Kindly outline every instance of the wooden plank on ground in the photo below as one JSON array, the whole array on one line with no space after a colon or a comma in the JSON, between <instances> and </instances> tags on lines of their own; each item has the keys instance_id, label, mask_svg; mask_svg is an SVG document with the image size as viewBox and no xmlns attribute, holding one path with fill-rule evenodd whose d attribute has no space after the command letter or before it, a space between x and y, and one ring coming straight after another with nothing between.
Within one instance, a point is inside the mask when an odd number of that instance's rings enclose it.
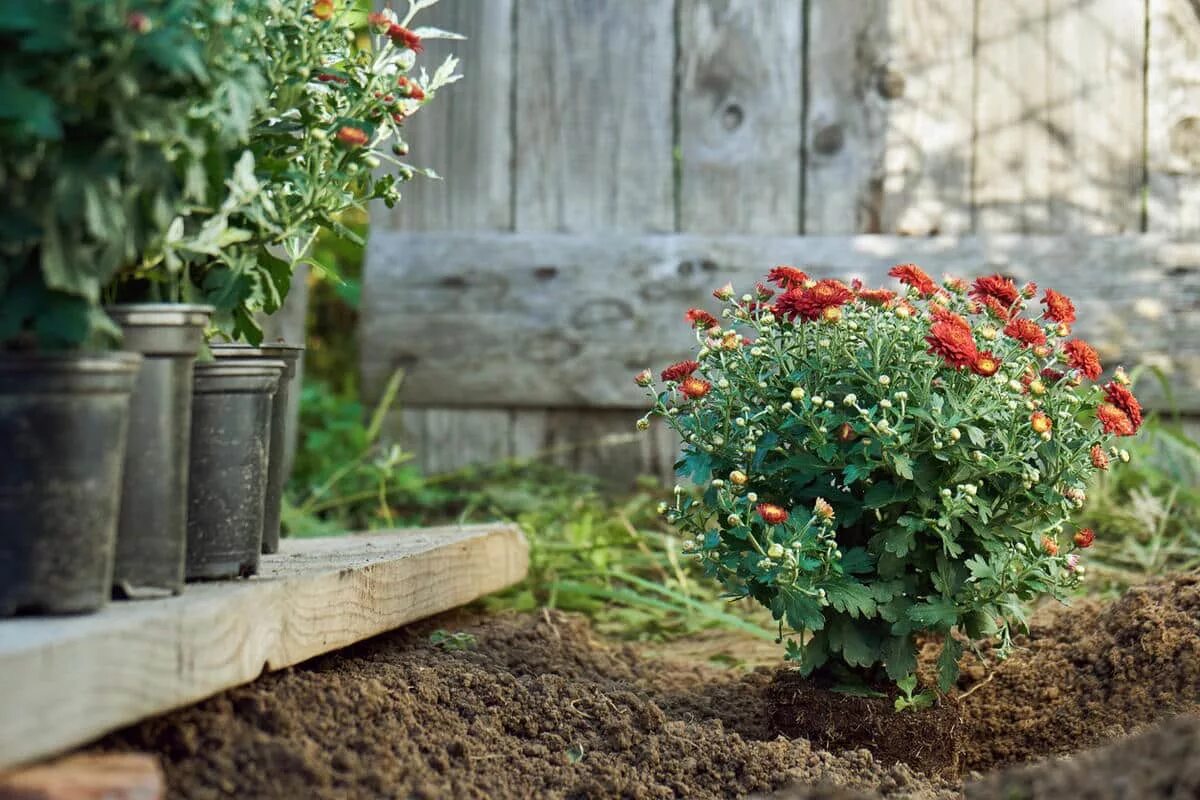
<instances>
[{"instance_id":1,"label":"wooden plank on ground","mask_svg":"<svg viewBox=\"0 0 1200 800\"><path fill-rule=\"evenodd\" d=\"M419 61L431 74L449 53L460 57L464 79L441 90L436 98L405 123L404 138L410 144L409 164L434 169L444 180L430 180L420 176L401 186L403 200L391 211L378 202L371 205L372 229L394 228L412 230L465 229L509 229L512 224L512 110L510 103L512 88L512 30L513 0L488 0L484 2L445 0L419 13L417 23L460 33L467 40L427 40Z\"/></svg>"},{"instance_id":2,"label":"wooden plank on ground","mask_svg":"<svg viewBox=\"0 0 1200 800\"><path fill-rule=\"evenodd\" d=\"M519 0L517 9L515 117L515 220L517 231L593 231L599 229L663 231L674 230L672 99L674 59L674 1L668 0Z\"/></svg>"},{"instance_id":3,"label":"wooden plank on ground","mask_svg":"<svg viewBox=\"0 0 1200 800\"><path fill-rule=\"evenodd\" d=\"M882 183L882 165L886 115L874 81L886 58L887 3L882 0L861 0L849 4L840 0L810 0L807 5L807 112L805 124L804 223L802 231L811 234L879 232L876 196Z\"/></svg>"},{"instance_id":4,"label":"wooden plank on ground","mask_svg":"<svg viewBox=\"0 0 1200 800\"><path fill-rule=\"evenodd\" d=\"M251 580L190 585L181 597L115 604L94 615L70 618L28 618L0 621L0 768L58 753L116 728L196 701L259 676L463 604L520 581L528 568L528 546L519 529L507 523L398 531L319 539L283 540L280 554L264 557L260 577Z\"/></svg>"},{"instance_id":5,"label":"wooden plank on ground","mask_svg":"<svg viewBox=\"0 0 1200 800\"><path fill-rule=\"evenodd\" d=\"M1052 286L1072 296L1080 310L1079 334L1092 340L1110 363L1149 363L1162 367L1174 382L1177 402L1196 408L1200 399L1200 246L1153 235L908 237L888 236L762 237L684 235L628 237L538 234L379 235L372 239L370 257L392 276L364 301L364 386L374 393L397 365L407 369L404 403L454 406L639 408L645 405L643 393L631 380L644 366L660 367L691 352L696 344L681 317L688 306L711 304L710 290L727 281L746 288L775 263L797 263L818 274L889 285L886 270L897 261L915 261L937 276L945 272L968 276L997 271ZM403 250L403 261L387 254Z\"/></svg>"},{"instance_id":6,"label":"wooden plank on ground","mask_svg":"<svg viewBox=\"0 0 1200 800\"><path fill-rule=\"evenodd\" d=\"M138 753L83 753L69 756L50 763L42 763L0 774L0 800L161 800L167 796L165 776L157 756Z\"/></svg>"},{"instance_id":7,"label":"wooden plank on ground","mask_svg":"<svg viewBox=\"0 0 1200 800\"><path fill-rule=\"evenodd\" d=\"M1147 221L1149 231L1178 235L1200 235L1200 5L1191 0L1149 0L1149 27L1147 117L1148 174Z\"/></svg>"},{"instance_id":8,"label":"wooden plank on ground","mask_svg":"<svg viewBox=\"0 0 1200 800\"><path fill-rule=\"evenodd\" d=\"M799 233L801 180L800 167L803 78L802 74L803 4L788 0L682 0L679 10L680 83L678 91L680 170L680 227L681 231L780 234Z\"/></svg>"},{"instance_id":9,"label":"wooden plank on ground","mask_svg":"<svg viewBox=\"0 0 1200 800\"><path fill-rule=\"evenodd\" d=\"M971 154L973 130L973 72L974 16L970 4L948 3L943 0L893 0L887 4L888 26L884 52L885 60L865 93L878 95L884 102L886 117L882 186L869 205L868 221L878 219L878 232L915 236L964 234L971 229ZM856 232L852 229L808 231L812 233Z\"/></svg>"}]
</instances>

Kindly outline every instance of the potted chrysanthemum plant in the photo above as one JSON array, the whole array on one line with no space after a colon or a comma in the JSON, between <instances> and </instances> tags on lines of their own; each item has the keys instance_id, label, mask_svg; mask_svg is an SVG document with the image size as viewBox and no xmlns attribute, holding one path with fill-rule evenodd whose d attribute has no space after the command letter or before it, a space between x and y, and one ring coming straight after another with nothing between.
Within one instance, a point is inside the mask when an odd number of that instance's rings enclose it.
<instances>
[{"instance_id":1,"label":"potted chrysanthemum plant","mask_svg":"<svg viewBox=\"0 0 1200 800\"><path fill-rule=\"evenodd\" d=\"M697 357L635 379L652 392L652 416L662 417L684 440L679 473L699 485L695 492L680 488L666 515L689 538L685 546L734 597L751 598L771 610L790 658L805 676L818 671L855 675L871 687L899 681L905 689L900 705L911 703L919 644L939 640L938 683L944 691L955 682L963 648L994 639L997 653L1006 654L1032 600L1045 595L1063 598L1085 577L1084 551L1093 544L1093 532L1070 524L1094 473L1129 457L1116 438L1136 434L1143 416L1122 369L1104 383L1096 351L1071 333L1077 312L1068 297L996 275L937 283L911 263L890 270L899 287L877 288L812 277L793 267L777 267L749 293L739 295L728 285L713 293L724 306L717 315L698 308L686 311L699 345Z\"/></svg>"},{"instance_id":2,"label":"potted chrysanthemum plant","mask_svg":"<svg viewBox=\"0 0 1200 800\"><path fill-rule=\"evenodd\" d=\"M261 82L244 46L248 21L260 6L252 0L109 3L98 0L50 0L28 4L0 20L0 81L10 102L0 121L0 172L4 177L2 248L4 263L0 336L8 351L24 349L38 356L5 356L5 440L21 442L4 478L4 553L0 560L0 611L24 606L66 611L93 608L109 595L113 566L113 536L118 506L131 507L130 489L145 491L147 475L158 485L176 488L178 457L144 458L165 429L143 401L172 382L160 359L102 356L95 352L124 339L125 348L190 359L205 319L204 309L177 304L188 297L163 294L174 306L104 311L105 288L116 275L154 258L177 233L172 221L200 200L193 189L211 173L224 174L220 156L245 122ZM126 425L134 430L132 461L166 468L131 469L125 446ZM157 505L155 517L138 516L140 528L159 534ZM208 229L216 240L233 236L229 230ZM134 380L133 422L126 423ZM186 363L173 373L189 374ZM174 509L183 501L176 489Z\"/></svg>"}]
</instances>

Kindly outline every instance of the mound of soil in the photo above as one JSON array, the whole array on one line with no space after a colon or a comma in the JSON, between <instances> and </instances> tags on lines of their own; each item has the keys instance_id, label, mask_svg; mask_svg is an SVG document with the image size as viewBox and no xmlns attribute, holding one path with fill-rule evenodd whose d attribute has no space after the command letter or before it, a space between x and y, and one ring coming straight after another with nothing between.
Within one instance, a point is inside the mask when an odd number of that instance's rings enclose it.
<instances>
[{"instance_id":1,"label":"mound of soil","mask_svg":"<svg viewBox=\"0 0 1200 800\"><path fill-rule=\"evenodd\" d=\"M1164 723L1146 733L1097 749L1065 758L1050 759L1032 766L1016 768L992 776L966 787L966 800L1021 800L1025 798L1076 798L1080 800L1105 800L1109 798L1200 798L1200 717L1183 716Z\"/></svg>"},{"instance_id":2,"label":"mound of soil","mask_svg":"<svg viewBox=\"0 0 1200 800\"><path fill-rule=\"evenodd\" d=\"M583 620L554 612L529 615L446 616L270 676L195 706L114 734L98 746L110 750L143 750L161 754L172 796L283 798L405 797L506 798L543 797L713 798L765 794L782 798L957 798L964 787L955 778L925 775L902 763L888 764L866 748L833 753L808 740L778 737L772 724L774 672L762 669L750 673L641 657L635 648L599 642ZM964 686L980 682L961 704L962 761L973 769L1030 761L1102 741L1195 704L1200 692L1200 582L1192 576L1145 587L1106 607L1089 602L1041 621L1014 656L987 676L980 665L969 665ZM1008 789L1037 791L1034 796L1075 796L1057 788L1065 767L1041 765L968 784L971 797L1009 797ZM1124 762L1101 755L1077 756L1079 785L1113 787ZM1188 746L1131 749L1162 762L1159 772L1184 774L1183 758L1195 759L1195 722L1174 723L1192 726ZM445 650L429 642L435 627L470 632L477 640L472 650ZM879 752L914 735L894 729L891 742L871 742ZM1125 796L1153 797L1152 766L1143 766L1145 793Z\"/></svg>"},{"instance_id":3,"label":"mound of soil","mask_svg":"<svg viewBox=\"0 0 1200 800\"><path fill-rule=\"evenodd\" d=\"M1190 575L1132 589L1113 603L1083 602L1038 618L1028 636L1017 640L1018 649L1008 660L993 666L990 678L979 663L964 665L963 686L978 681L978 688L962 702L964 721L964 768L978 771L1092 747L1116 736L1134 732L1147 723L1196 707L1200 700L1200 576Z\"/></svg>"}]
</instances>

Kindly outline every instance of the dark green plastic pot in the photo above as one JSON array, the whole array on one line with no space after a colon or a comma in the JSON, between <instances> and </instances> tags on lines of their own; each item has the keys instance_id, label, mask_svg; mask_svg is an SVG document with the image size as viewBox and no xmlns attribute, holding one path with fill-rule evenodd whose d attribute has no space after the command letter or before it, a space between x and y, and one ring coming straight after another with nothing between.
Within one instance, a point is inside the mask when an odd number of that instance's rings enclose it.
<instances>
[{"instance_id":1,"label":"dark green plastic pot","mask_svg":"<svg viewBox=\"0 0 1200 800\"><path fill-rule=\"evenodd\" d=\"M171 304L133 304L108 307L108 313L124 332L123 347L143 355L131 409L113 579L114 594L119 597L148 597L179 593L183 590L186 537L188 456L190 438L193 362L203 343L203 334L213 312L210 306Z\"/></svg>"},{"instance_id":2,"label":"dark green plastic pot","mask_svg":"<svg viewBox=\"0 0 1200 800\"><path fill-rule=\"evenodd\" d=\"M268 554L278 552L280 535L282 494L288 476L285 458L289 401L293 392L299 390L294 385L298 371L297 364L304 351L302 346L282 344L263 344L258 346L236 343L214 343L209 346L216 359L245 359L283 361L287 366L273 400L268 468L268 480L264 508L264 522L262 552Z\"/></svg>"},{"instance_id":3,"label":"dark green plastic pot","mask_svg":"<svg viewBox=\"0 0 1200 800\"><path fill-rule=\"evenodd\" d=\"M0 440L6 452L0 463L0 617L20 612L71 613L94 611L110 598L114 548L131 395L142 359L134 353L89 354L0 355Z\"/></svg>"},{"instance_id":4,"label":"dark green plastic pot","mask_svg":"<svg viewBox=\"0 0 1200 800\"><path fill-rule=\"evenodd\" d=\"M195 364L189 465L186 580L207 580L254 575L257 571L262 543L264 504L267 486L273 396L286 366L283 361L223 359Z\"/></svg>"}]
</instances>

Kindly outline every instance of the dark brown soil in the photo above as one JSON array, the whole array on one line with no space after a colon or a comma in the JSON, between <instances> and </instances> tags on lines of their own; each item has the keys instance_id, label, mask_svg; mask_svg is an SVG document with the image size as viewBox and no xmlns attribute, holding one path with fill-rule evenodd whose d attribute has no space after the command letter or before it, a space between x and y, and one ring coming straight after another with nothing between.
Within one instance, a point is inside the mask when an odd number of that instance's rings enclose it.
<instances>
[{"instance_id":1,"label":"dark brown soil","mask_svg":"<svg viewBox=\"0 0 1200 800\"><path fill-rule=\"evenodd\" d=\"M511 798L540 797L717 798L758 794L792 798L957 797L964 788L955 778L923 775L902 763L886 764L895 745L917 749L922 732L894 727L868 749L832 753L805 739L777 738L772 725L772 671L743 672L644 658L633 648L598 641L583 620L555 613L482 617L462 614L441 618L262 679L190 708L128 729L100 743L104 749L143 749L161 754L173 796L196 798ZM967 768L980 770L1082 749L1191 707L1200 699L1200 580L1192 576L1142 588L1107 606L1087 602L1039 621L1019 652L987 677L979 665L969 665L963 686L982 681L961 703L962 760ZM1193 786L1196 752L1200 722L1182 721L1146 736L1168 737L1179 746L1120 745L1147 763L1134 770L1119 759L1084 754L1063 765L1039 765L983 780L968 776L970 797L1008 797L1009 787L1047 797L1169 797L1158 775L1175 775L1173 786ZM429 632L437 627L471 632L478 642L472 650L448 652L430 643ZM1064 790L1063 775L1100 794ZM812 713L838 713L839 706L824 705Z\"/></svg>"},{"instance_id":2,"label":"dark brown soil","mask_svg":"<svg viewBox=\"0 0 1200 800\"><path fill-rule=\"evenodd\" d=\"M1090 751L1067 757L1047 760L1032 766L1015 768L966 787L967 800L1023 800L1034 798L1073 798L1080 800L1163 798L1200 798L1200 717L1183 716L1162 724L1145 733Z\"/></svg>"},{"instance_id":3,"label":"dark brown soil","mask_svg":"<svg viewBox=\"0 0 1200 800\"><path fill-rule=\"evenodd\" d=\"M902 762L922 773L958 774L962 748L960 711L956 703L946 700L927 710L897 714L894 705L896 690L892 686L889 696L881 698L840 693L801 676L797 672L780 670L768 688L767 695L772 729L790 738L804 738L816 747L836 752L863 747L870 749L876 760L888 765ZM879 685L877 691L888 692L888 687Z\"/></svg>"},{"instance_id":4,"label":"dark brown soil","mask_svg":"<svg viewBox=\"0 0 1200 800\"><path fill-rule=\"evenodd\" d=\"M964 768L981 771L1051 755L1068 753L1091 747L1178 712L1194 709L1200 701L1200 576L1192 575L1131 590L1107 606L1094 601L1082 602L1057 613L1041 615L1027 636L1018 641L1020 650L994 668L989 680L980 664L966 666L962 685L985 680L963 703L965 733Z\"/></svg>"}]
</instances>

